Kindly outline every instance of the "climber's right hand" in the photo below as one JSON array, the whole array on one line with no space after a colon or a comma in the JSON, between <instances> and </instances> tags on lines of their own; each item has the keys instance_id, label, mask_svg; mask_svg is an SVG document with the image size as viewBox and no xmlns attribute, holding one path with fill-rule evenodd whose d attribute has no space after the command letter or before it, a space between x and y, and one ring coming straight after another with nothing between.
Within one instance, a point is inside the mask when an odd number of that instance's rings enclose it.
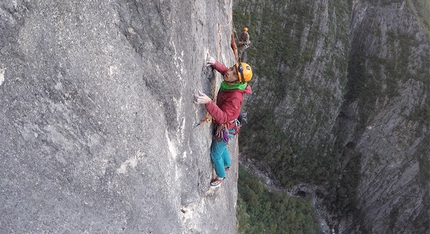
<instances>
[{"instance_id":1,"label":"climber's right hand","mask_svg":"<svg viewBox=\"0 0 430 234\"><path fill-rule=\"evenodd\" d=\"M215 64L216 60L212 57L208 55L206 59L206 66L211 66Z\"/></svg>"},{"instance_id":2,"label":"climber's right hand","mask_svg":"<svg viewBox=\"0 0 430 234\"><path fill-rule=\"evenodd\" d=\"M197 104L206 104L213 100L207 96L207 95L200 91L199 90L198 95L194 95L194 103Z\"/></svg>"}]
</instances>

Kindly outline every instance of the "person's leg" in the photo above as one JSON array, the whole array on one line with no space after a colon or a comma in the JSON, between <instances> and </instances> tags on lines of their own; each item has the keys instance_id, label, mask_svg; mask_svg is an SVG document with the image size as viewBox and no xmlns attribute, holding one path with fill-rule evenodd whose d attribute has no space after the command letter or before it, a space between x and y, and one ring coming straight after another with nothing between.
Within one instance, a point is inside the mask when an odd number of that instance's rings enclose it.
<instances>
[{"instance_id":1,"label":"person's leg","mask_svg":"<svg viewBox=\"0 0 430 234\"><path fill-rule=\"evenodd\" d=\"M244 46L239 46L238 49L238 57L242 58L242 54L244 50L243 51Z\"/></svg>"},{"instance_id":2,"label":"person's leg","mask_svg":"<svg viewBox=\"0 0 430 234\"><path fill-rule=\"evenodd\" d=\"M220 142L215 139L213 139L211 147L211 159L213 163L216 173L218 177L225 178L226 174L224 165L225 165L224 161L225 153L226 151L228 155L228 153L226 145L227 145L225 141L220 141Z\"/></svg>"},{"instance_id":3,"label":"person's leg","mask_svg":"<svg viewBox=\"0 0 430 234\"><path fill-rule=\"evenodd\" d=\"M222 156L224 165L224 168L229 167L230 167L231 163L230 157L229 154L227 147L225 147L225 151L224 149Z\"/></svg>"},{"instance_id":4,"label":"person's leg","mask_svg":"<svg viewBox=\"0 0 430 234\"><path fill-rule=\"evenodd\" d=\"M247 60L247 53L245 49L241 54L241 57L240 55L242 62L245 62L246 64Z\"/></svg>"}]
</instances>

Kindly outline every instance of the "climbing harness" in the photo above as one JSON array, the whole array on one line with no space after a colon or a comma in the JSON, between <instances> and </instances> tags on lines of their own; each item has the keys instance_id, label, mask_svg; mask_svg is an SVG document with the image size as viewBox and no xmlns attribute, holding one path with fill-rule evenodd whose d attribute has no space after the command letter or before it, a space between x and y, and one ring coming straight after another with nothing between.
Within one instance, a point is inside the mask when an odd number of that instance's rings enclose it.
<instances>
[{"instance_id":1,"label":"climbing harness","mask_svg":"<svg viewBox=\"0 0 430 234\"><path fill-rule=\"evenodd\" d=\"M234 120L226 124L221 124L217 126L215 133L215 139L219 140L217 141L222 141L226 142L230 141L228 140L234 137L233 136L238 134L239 130L240 130L241 124L237 119ZM235 127L230 128L231 126L232 125Z\"/></svg>"}]
</instances>

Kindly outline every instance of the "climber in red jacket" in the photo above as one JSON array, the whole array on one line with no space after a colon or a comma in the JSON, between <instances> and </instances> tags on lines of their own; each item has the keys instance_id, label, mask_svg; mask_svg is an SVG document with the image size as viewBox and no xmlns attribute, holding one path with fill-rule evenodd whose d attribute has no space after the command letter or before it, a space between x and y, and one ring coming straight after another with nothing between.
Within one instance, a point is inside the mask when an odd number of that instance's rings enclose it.
<instances>
[{"instance_id":1,"label":"climber in red jacket","mask_svg":"<svg viewBox=\"0 0 430 234\"><path fill-rule=\"evenodd\" d=\"M238 133L240 125L237 120L240 113L244 94L251 94L252 92L251 87L247 84L252 78L252 69L247 63L241 62L236 62L233 66L229 68L217 61L212 57L208 56L206 60L207 66L210 66L215 69L223 75L223 79L217 97L216 103L205 94L200 91L198 95L195 96L195 104L204 104L207 110L214 120L214 124L215 132L211 147L211 158L218 178L213 179L210 184L216 186L222 183L226 176L226 171L230 166L231 163L229 154L227 148L227 143L232 137Z\"/></svg>"}]
</instances>

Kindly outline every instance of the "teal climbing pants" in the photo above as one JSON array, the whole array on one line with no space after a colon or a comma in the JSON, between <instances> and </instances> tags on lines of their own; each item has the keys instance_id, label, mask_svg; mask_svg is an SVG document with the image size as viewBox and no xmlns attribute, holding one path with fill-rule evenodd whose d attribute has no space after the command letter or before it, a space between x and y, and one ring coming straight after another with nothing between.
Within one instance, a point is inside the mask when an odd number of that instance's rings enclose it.
<instances>
[{"instance_id":1,"label":"teal climbing pants","mask_svg":"<svg viewBox=\"0 0 430 234\"><path fill-rule=\"evenodd\" d=\"M226 173L225 168L230 166L231 162L229 154L227 147L227 143L223 141L219 141L215 139L213 139L211 147L211 159L215 169L217 176L221 178L225 178L226 177Z\"/></svg>"}]
</instances>

